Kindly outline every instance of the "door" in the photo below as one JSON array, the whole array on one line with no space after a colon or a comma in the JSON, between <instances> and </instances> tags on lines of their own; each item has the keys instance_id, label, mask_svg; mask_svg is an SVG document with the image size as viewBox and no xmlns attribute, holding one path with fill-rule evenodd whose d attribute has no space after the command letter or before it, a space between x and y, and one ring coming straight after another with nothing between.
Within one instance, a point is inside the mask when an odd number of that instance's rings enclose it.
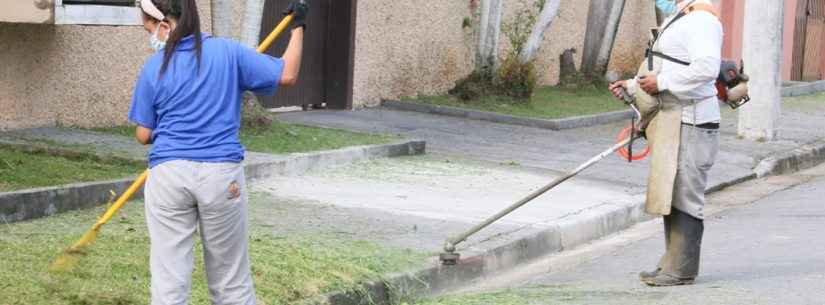
<instances>
[{"instance_id":1,"label":"door","mask_svg":"<svg viewBox=\"0 0 825 305\"><path fill-rule=\"evenodd\" d=\"M356 0L314 0L308 2L310 6L304 41L301 69L297 85L287 88L280 88L275 95L260 98L265 107L273 108L325 103L327 107L335 109L350 109L352 104L352 60L354 52L354 32ZM262 41L283 17L282 12L292 0L266 0L264 9L260 37ZM284 32L266 53L279 58L283 53L290 38L289 32Z\"/></svg>"},{"instance_id":2,"label":"door","mask_svg":"<svg viewBox=\"0 0 825 305\"><path fill-rule=\"evenodd\" d=\"M809 0L807 14L806 35L804 57L804 67L802 71L802 79L808 81L818 80L823 79L822 63L823 59L823 52L825 52L823 45L825 34L825 0Z\"/></svg>"}]
</instances>

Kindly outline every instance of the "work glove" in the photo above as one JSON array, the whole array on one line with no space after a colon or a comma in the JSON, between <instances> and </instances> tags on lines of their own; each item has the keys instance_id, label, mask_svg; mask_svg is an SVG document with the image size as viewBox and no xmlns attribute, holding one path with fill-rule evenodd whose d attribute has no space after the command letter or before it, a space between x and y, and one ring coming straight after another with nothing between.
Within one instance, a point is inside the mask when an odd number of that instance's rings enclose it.
<instances>
[{"instance_id":1,"label":"work glove","mask_svg":"<svg viewBox=\"0 0 825 305\"><path fill-rule=\"evenodd\" d=\"M295 0L289 4L289 5L283 13L284 16L294 14L292 21L293 28L302 27L305 31L306 27L306 16L308 12L309 8L306 0Z\"/></svg>"}]
</instances>

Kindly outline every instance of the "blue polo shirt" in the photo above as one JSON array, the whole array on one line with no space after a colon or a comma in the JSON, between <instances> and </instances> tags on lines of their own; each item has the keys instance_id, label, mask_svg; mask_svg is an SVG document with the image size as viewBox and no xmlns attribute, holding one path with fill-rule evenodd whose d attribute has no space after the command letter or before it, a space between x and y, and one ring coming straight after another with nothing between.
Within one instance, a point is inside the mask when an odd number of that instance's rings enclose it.
<instances>
[{"instance_id":1,"label":"blue polo shirt","mask_svg":"<svg viewBox=\"0 0 825 305\"><path fill-rule=\"evenodd\" d=\"M212 37L204 33L202 43L201 65L199 70L196 62L193 37L189 36L181 40L164 74L159 74L163 59L163 51L157 52L146 61L137 81L129 114L129 120L139 125L153 130L152 137L153 145L149 154L149 168L173 159L206 162L241 162L244 157L244 149L239 140L241 104L241 93L248 90L263 95L271 95L276 91L285 65L281 59L258 53L254 50L227 39Z\"/></svg>"}]
</instances>

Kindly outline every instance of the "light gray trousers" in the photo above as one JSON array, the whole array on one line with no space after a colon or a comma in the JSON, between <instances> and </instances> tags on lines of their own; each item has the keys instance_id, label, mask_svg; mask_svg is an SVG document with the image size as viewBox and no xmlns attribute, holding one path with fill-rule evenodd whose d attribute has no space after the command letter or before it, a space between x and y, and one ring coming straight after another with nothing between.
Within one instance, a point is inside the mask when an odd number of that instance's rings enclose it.
<instances>
[{"instance_id":1,"label":"light gray trousers","mask_svg":"<svg viewBox=\"0 0 825 305\"><path fill-rule=\"evenodd\" d=\"M210 297L213 305L251 305L256 304L248 257L248 237L247 198L243 166L238 163L212 163L185 161L169 161L156 166L150 170L145 189L145 205L147 225L150 236L151 305L187 305L190 298L195 232L199 231L203 247L204 259Z\"/></svg>"},{"instance_id":2,"label":"light gray trousers","mask_svg":"<svg viewBox=\"0 0 825 305\"><path fill-rule=\"evenodd\" d=\"M670 215L664 216L666 251L659 263L660 272L678 278L695 278L698 274L700 262L700 253L704 227L703 223L705 198L704 193L707 186L708 172L715 162L719 147L719 130L696 128L692 126L682 125L681 133L677 175L674 186L673 205Z\"/></svg>"}]
</instances>

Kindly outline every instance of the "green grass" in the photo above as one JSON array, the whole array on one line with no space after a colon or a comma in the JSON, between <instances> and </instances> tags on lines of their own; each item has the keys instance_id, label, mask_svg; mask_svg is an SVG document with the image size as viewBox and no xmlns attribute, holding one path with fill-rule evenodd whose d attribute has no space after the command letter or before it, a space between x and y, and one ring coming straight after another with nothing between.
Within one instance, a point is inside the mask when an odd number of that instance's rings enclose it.
<instances>
[{"instance_id":1,"label":"green grass","mask_svg":"<svg viewBox=\"0 0 825 305\"><path fill-rule=\"evenodd\" d=\"M473 109L523 117L528 117L548 119L554 119L607 112L628 109L623 104L614 98L606 88L598 88L592 87L577 89L570 89L555 87L543 87L536 90L529 103L514 102L511 98L495 96L482 97L478 100L465 102L448 95L442 96L425 96L414 98L402 99L405 101Z\"/></svg>"},{"instance_id":2,"label":"green grass","mask_svg":"<svg viewBox=\"0 0 825 305\"><path fill-rule=\"evenodd\" d=\"M145 167L134 164L102 163L87 159L70 159L42 154L25 153L0 147L0 192L4 192L36 187L41 187L80 182L103 180L121 178L140 173Z\"/></svg>"},{"instance_id":3,"label":"green grass","mask_svg":"<svg viewBox=\"0 0 825 305\"><path fill-rule=\"evenodd\" d=\"M400 139L399 136L361 133L335 129L314 127L302 125L276 122L266 130L252 131L242 130L240 134L241 143L250 151L278 154L336 149L350 146L384 144Z\"/></svg>"},{"instance_id":4,"label":"green grass","mask_svg":"<svg viewBox=\"0 0 825 305\"><path fill-rule=\"evenodd\" d=\"M805 95L793 97L789 97L783 98L782 106L791 109L805 110L806 109L812 110L818 108L825 108L825 93L814 93L816 94Z\"/></svg>"},{"instance_id":5,"label":"green grass","mask_svg":"<svg viewBox=\"0 0 825 305\"><path fill-rule=\"evenodd\" d=\"M70 212L47 218L7 225L0 223L0 252L4 256L0 263L0 304L7 305L25 304L115 305L148 304L150 279L148 266L149 242L141 202L130 202L119 215L104 227L97 241L72 272L60 273L47 273L48 264L67 246L82 235L103 211L103 207L92 210ZM259 304L273 305L294 304L299 300L327 292L343 290L356 290L364 281L377 279L390 272L402 271L416 266L424 261L425 255L405 250L383 247L370 242L320 236L293 236L279 237L253 226L250 241L250 257ZM192 295L192 305L209 304L200 245L196 245Z\"/></svg>"},{"instance_id":6,"label":"green grass","mask_svg":"<svg viewBox=\"0 0 825 305\"><path fill-rule=\"evenodd\" d=\"M136 127L131 125L117 125L119 126L106 127L90 128L86 130L88 130L105 133L123 136L133 138L135 134Z\"/></svg>"},{"instance_id":7,"label":"green grass","mask_svg":"<svg viewBox=\"0 0 825 305\"><path fill-rule=\"evenodd\" d=\"M276 121L269 128L261 130L241 130L240 135L241 142L248 151L279 154L336 149L350 146L384 144L400 139L398 136L392 135L371 134L354 132L336 129L314 127L296 124L289 124ZM134 126L117 126L115 127L95 128L90 130L130 137L134 137Z\"/></svg>"}]
</instances>

